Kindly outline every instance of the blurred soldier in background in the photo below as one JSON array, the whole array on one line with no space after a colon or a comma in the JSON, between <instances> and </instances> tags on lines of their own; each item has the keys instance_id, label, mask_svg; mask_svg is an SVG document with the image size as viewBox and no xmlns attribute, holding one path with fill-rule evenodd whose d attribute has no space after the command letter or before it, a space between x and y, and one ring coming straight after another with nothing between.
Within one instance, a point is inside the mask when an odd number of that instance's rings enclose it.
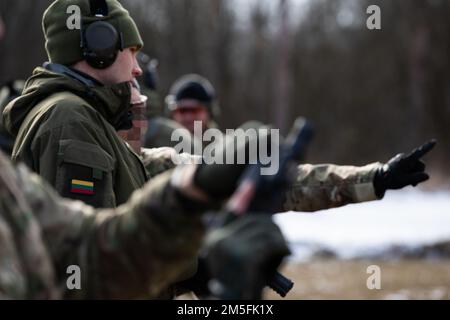
<instances>
[{"instance_id":1,"label":"blurred soldier in background","mask_svg":"<svg viewBox=\"0 0 450 320\"><path fill-rule=\"evenodd\" d=\"M194 135L194 121L201 121L201 128L202 132L210 128L219 128L214 119L218 116L220 108L218 104L215 90L211 83L205 78L196 74L190 74L180 77L172 86L169 94L166 98L166 113L169 117L182 125Z\"/></svg>"},{"instance_id":2,"label":"blurred soldier in background","mask_svg":"<svg viewBox=\"0 0 450 320\"><path fill-rule=\"evenodd\" d=\"M182 136L182 139L191 145L191 150L194 150L193 146L195 138L190 133L185 131L183 126L175 121L164 116L164 113L157 87L158 83L158 75L157 68L158 62L140 51L138 55L138 60L143 71L142 77L139 77L141 85L141 92L148 97L146 109L146 116L148 120L147 129L143 138L143 147L147 148L174 147L179 142L172 139L172 134L177 128Z\"/></svg>"}]
</instances>

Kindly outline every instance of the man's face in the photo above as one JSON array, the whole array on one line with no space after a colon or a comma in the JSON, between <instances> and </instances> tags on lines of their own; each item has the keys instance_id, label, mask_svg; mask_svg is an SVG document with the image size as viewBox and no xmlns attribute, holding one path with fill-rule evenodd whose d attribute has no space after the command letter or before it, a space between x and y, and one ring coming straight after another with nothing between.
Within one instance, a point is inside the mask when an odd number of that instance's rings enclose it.
<instances>
[{"instance_id":1,"label":"man's face","mask_svg":"<svg viewBox=\"0 0 450 320\"><path fill-rule=\"evenodd\" d=\"M137 48L131 47L133 48L127 48L122 51L119 51L116 59L114 63L109 67L105 69L97 71L98 80L107 85L111 85L120 83L125 82L130 82L136 77L142 75L142 71L139 65L136 57L137 55Z\"/></svg>"},{"instance_id":2,"label":"man's face","mask_svg":"<svg viewBox=\"0 0 450 320\"><path fill-rule=\"evenodd\" d=\"M198 101L194 100L182 100L177 103L177 107L172 113L172 119L179 123L188 129L192 133L194 133L194 121L202 121L202 129L205 130L210 119L209 113L207 107L202 104Z\"/></svg>"}]
</instances>

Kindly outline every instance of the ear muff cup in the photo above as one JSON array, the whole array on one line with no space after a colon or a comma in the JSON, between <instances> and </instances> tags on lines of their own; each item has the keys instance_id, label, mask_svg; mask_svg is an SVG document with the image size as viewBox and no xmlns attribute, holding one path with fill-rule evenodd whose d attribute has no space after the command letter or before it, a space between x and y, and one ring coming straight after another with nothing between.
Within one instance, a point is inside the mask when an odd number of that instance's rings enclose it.
<instances>
[{"instance_id":1,"label":"ear muff cup","mask_svg":"<svg viewBox=\"0 0 450 320\"><path fill-rule=\"evenodd\" d=\"M105 69L112 65L116 59L119 48L120 37L114 26L109 23L102 21L98 21L89 25L84 31L83 37L84 39L83 55L87 63L94 68L99 69Z\"/></svg>"}]
</instances>

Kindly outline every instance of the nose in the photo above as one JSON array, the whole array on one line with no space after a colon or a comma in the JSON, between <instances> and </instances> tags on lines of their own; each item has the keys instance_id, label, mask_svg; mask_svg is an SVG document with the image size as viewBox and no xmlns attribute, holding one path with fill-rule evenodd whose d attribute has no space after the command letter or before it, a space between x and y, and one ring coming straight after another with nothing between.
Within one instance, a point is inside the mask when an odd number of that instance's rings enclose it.
<instances>
[{"instance_id":1,"label":"nose","mask_svg":"<svg viewBox=\"0 0 450 320\"><path fill-rule=\"evenodd\" d=\"M133 58L133 64L132 75L135 77L141 76L143 73L142 69L141 69L137 60L136 55L134 55Z\"/></svg>"}]
</instances>

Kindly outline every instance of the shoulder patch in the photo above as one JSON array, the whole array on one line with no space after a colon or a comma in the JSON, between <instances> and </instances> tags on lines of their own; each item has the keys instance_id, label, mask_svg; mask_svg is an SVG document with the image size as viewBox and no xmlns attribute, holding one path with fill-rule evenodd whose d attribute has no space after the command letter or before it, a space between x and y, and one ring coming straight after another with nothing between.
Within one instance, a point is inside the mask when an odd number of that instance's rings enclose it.
<instances>
[{"instance_id":1,"label":"shoulder patch","mask_svg":"<svg viewBox=\"0 0 450 320\"><path fill-rule=\"evenodd\" d=\"M72 179L71 182L71 189L70 189L72 193L84 194L89 195L93 195L94 193L94 183L91 181Z\"/></svg>"}]
</instances>

